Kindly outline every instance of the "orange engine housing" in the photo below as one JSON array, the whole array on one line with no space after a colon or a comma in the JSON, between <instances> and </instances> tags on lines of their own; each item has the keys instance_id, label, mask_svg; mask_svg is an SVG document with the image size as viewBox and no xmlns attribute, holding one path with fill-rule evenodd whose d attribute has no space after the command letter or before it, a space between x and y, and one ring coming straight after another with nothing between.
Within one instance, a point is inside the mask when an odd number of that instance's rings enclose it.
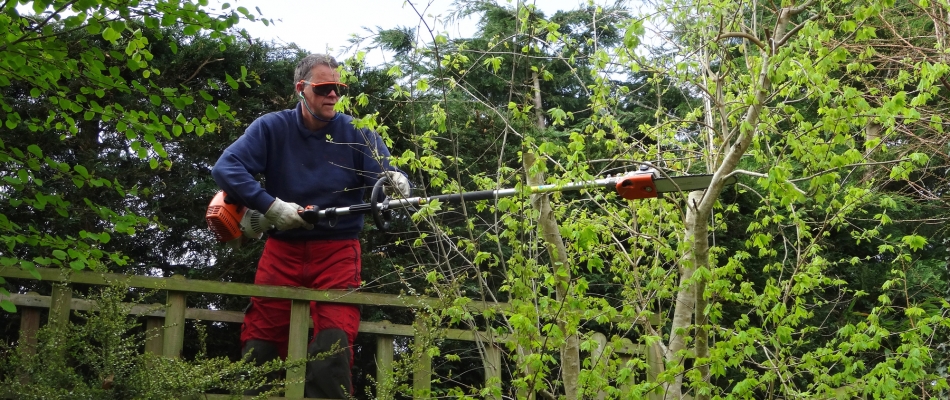
<instances>
[{"instance_id":1,"label":"orange engine housing","mask_svg":"<svg viewBox=\"0 0 950 400\"><path fill-rule=\"evenodd\" d=\"M209 204L206 213L206 220L209 228L219 242L227 242L241 237L242 233L240 225L241 220L247 209L241 205L227 202L225 191L218 191Z\"/></svg>"}]
</instances>

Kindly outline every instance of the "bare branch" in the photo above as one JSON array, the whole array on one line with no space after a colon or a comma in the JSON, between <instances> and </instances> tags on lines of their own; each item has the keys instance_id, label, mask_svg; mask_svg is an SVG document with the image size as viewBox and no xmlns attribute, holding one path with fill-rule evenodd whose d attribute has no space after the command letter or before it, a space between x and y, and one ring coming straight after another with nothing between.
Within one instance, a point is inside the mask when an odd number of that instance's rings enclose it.
<instances>
[{"instance_id":1,"label":"bare branch","mask_svg":"<svg viewBox=\"0 0 950 400\"><path fill-rule=\"evenodd\" d=\"M193 74L184 81L181 83L183 84L191 80L196 77L198 73L202 70L204 66L212 62L224 61L223 60L225 59L221 58L212 60L208 58L195 70Z\"/></svg>"},{"instance_id":2,"label":"bare branch","mask_svg":"<svg viewBox=\"0 0 950 400\"><path fill-rule=\"evenodd\" d=\"M878 162L861 163L845 165L840 167L832 168L813 174L809 176L790 180L790 182L799 182L809 180L815 177L819 176L841 169L864 166L882 165L889 164L894 164L910 160L906 158L901 159Z\"/></svg>"},{"instance_id":3,"label":"bare branch","mask_svg":"<svg viewBox=\"0 0 950 400\"><path fill-rule=\"evenodd\" d=\"M819 17L816 15L809 18L805 21L799 24L794 27L788 32L775 44L776 48L781 46L785 44L790 38L804 27L806 23L817 19Z\"/></svg>"},{"instance_id":4,"label":"bare branch","mask_svg":"<svg viewBox=\"0 0 950 400\"><path fill-rule=\"evenodd\" d=\"M755 172L744 170L738 169L727 175L724 179L728 179L730 177L740 174L748 175L758 177L765 178L769 176L766 174Z\"/></svg>"},{"instance_id":5,"label":"bare branch","mask_svg":"<svg viewBox=\"0 0 950 400\"><path fill-rule=\"evenodd\" d=\"M722 39L736 37L743 38L748 40L752 42L758 47L763 50L767 50L767 46L757 38L750 34L743 32L728 32L719 35L714 40L718 42Z\"/></svg>"},{"instance_id":6,"label":"bare branch","mask_svg":"<svg viewBox=\"0 0 950 400\"><path fill-rule=\"evenodd\" d=\"M813 5L818 1L816 0L809 0L797 7L795 7L788 9L789 14L790 16L794 16L799 14L803 12L809 7Z\"/></svg>"}]
</instances>

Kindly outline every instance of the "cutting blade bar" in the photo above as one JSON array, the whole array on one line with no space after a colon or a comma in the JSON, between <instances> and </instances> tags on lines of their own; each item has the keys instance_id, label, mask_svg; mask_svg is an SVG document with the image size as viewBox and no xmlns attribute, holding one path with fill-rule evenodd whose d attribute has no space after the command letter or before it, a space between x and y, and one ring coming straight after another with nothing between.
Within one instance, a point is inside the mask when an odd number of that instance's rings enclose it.
<instances>
[{"instance_id":1,"label":"cutting blade bar","mask_svg":"<svg viewBox=\"0 0 950 400\"><path fill-rule=\"evenodd\" d=\"M664 178L657 178L654 182L658 193L683 192L707 189L710 185L714 175L709 175L693 175ZM736 182L736 177L729 177L724 184L731 185Z\"/></svg>"}]
</instances>

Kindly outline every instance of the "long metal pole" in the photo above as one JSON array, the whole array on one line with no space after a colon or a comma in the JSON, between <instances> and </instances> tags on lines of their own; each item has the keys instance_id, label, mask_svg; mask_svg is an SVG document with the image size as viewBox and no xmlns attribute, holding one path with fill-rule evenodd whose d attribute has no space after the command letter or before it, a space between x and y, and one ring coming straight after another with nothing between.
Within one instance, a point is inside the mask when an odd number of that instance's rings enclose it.
<instances>
[{"instance_id":1,"label":"long metal pole","mask_svg":"<svg viewBox=\"0 0 950 400\"><path fill-rule=\"evenodd\" d=\"M385 209L391 210L424 205L436 201L443 203L456 204L469 201L490 200L515 196L523 190L512 188L467 192L452 194L448 194L425 197L414 197L398 199L389 199L385 204ZM526 195L580 190L596 188L614 188L621 177L611 177L588 181L567 183L563 185L550 185L530 186L523 191ZM372 213L372 204L361 204L352 206L322 209L317 212L317 217L320 221L344 215Z\"/></svg>"}]
</instances>

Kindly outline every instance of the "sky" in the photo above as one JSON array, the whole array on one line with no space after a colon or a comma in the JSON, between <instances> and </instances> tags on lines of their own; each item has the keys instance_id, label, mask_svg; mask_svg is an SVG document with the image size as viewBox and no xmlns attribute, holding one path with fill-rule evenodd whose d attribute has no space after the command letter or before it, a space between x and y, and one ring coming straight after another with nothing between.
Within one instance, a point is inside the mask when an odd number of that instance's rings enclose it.
<instances>
[{"instance_id":1,"label":"sky","mask_svg":"<svg viewBox=\"0 0 950 400\"><path fill-rule=\"evenodd\" d=\"M453 6L453 0L313 0L309 1L291 0L231 0L231 7L242 6L256 14L259 8L262 17L275 21L270 27L259 23L242 22L241 27L246 28L252 37L284 43L295 43L306 51L328 53L340 59L353 55L355 51L345 52L353 35L369 35L365 28L375 29L379 27L388 29L400 26L414 28L419 32L427 31L423 21L437 33L446 33L450 38L467 37L475 31L477 21L469 19L447 26L445 20ZM548 16L559 10L570 10L586 4L588 0L536 0L537 6ZM376 50L367 54L367 62L372 65L385 61L385 55ZM509 5L508 0L495 0L498 4ZM605 0L596 0L594 4L605 4Z\"/></svg>"}]
</instances>

